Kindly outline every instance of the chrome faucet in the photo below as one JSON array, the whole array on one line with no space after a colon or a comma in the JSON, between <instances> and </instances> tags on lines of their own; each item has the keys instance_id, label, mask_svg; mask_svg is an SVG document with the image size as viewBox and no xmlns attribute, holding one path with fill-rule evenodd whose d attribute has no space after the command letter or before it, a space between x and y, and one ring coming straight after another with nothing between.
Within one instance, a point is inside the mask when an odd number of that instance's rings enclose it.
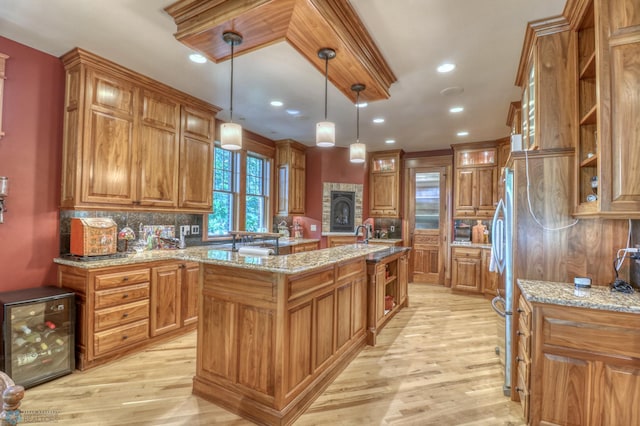
<instances>
[{"instance_id":1,"label":"chrome faucet","mask_svg":"<svg viewBox=\"0 0 640 426\"><path fill-rule=\"evenodd\" d=\"M355 232L355 234L356 238L359 234L360 229L363 229L364 231L364 238L363 242L364 244L368 244L368 230L366 226L362 224L357 226Z\"/></svg>"}]
</instances>

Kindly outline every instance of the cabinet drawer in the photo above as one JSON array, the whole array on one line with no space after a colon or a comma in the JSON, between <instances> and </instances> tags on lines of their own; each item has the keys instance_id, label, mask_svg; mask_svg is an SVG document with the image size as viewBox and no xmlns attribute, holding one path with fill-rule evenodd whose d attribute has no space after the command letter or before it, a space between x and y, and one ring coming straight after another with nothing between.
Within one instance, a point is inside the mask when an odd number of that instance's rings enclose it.
<instances>
[{"instance_id":1,"label":"cabinet drawer","mask_svg":"<svg viewBox=\"0 0 640 426\"><path fill-rule=\"evenodd\" d=\"M95 288L98 290L119 287L126 285L148 282L150 279L150 269L137 269L135 270L97 275L95 279Z\"/></svg>"},{"instance_id":2,"label":"cabinet drawer","mask_svg":"<svg viewBox=\"0 0 640 426\"><path fill-rule=\"evenodd\" d=\"M468 248L454 247L452 255L452 257L465 258L475 258L480 259L481 257L481 249L479 248Z\"/></svg>"},{"instance_id":3,"label":"cabinet drawer","mask_svg":"<svg viewBox=\"0 0 640 426\"><path fill-rule=\"evenodd\" d=\"M149 315L149 301L147 300L140 301L110 308L97 310L94 315L94 327L95 331L101 331L118 325L125 324L143 319L147 319Z\"/></svg>"},{"instance_id":4,"label":"cabinet drawer","mask_svg":"<svg viewBox=\"0 0 640 426\"><path fill-rule=\"evenodd\" d=\"M522 345L519 345L517 359L516 358L517 365L518 375L522 377L525 389L528 389L530 382L530 366L531 364L529 355L525 353Z\"/></svg>"},{"instance_id":5,"label":"cabinet drawer","mask_svg":"<svg viewBox=\"0 0 640 426\"><path fill-rule=\"evenodd\" d=\"M121 326L107 331L99 332L94 334L94 355L97 357L128 345L143 341L148 339L149 327L149 323L147 319Z\"/></svg>"},{"instance_id":6,"label":"cabinet drawer","mask_svg":"<svg viewBox=\"0 0 640 426\"><path fill-rule=\"evenodd\" d=\"M522 295L520 295L518 303L518 307L517 311L519 315L519 329L524 332L530 333L531 327L531 308Z\"/></svg>"},{"instance_id":7,"label":"cabinet drawer","mask_svg":"<svg viewBox=\"0 0 640 426\"><path fill-rule=\"evenodd\" d=\"M523 332L519 329L517 333L519 337L518 340L518 347L520 352L528 358L526 359L531 359L531 336L527 333Z\"/></svg>"},{"instance_id":8,"label":"cabinet drawer","mask_svg":"<svg viewBox=\"0 0 640 426\"><path fill-rule=\"evenodd\" d=\"M528 384L520 374L518 374L518 381L516 389L519 395L521 407L522 407L525 421L528 421L529 417L529 391Z\"/></svg>"},{"instance_id":9,"label":"cabinet drawer","mask_svg":"<svg viewBox=\"0 0 640 426\"><path fill-rule=\"evenodd\" d=\"M109 290L103 290L95 292L95 304L94 308L98 309L115 306L141 300L148 299L149 295L149 283L145 283Z\"/></svg>"}]
</instances>

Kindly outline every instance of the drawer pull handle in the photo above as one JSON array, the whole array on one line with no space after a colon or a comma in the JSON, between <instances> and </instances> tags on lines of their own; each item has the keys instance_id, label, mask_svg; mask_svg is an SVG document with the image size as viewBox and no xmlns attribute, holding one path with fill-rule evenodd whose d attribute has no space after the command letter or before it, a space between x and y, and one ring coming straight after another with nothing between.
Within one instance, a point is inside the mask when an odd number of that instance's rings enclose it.
<instances>
[{"instance_id":1,"label":"drawer pull handle","mask_svg":"<svg viewBox=\"0 0 640 426\"><path fill-rule=\"evenodd\" d=\"M519 393L523 393L524 391L522 388L516 387L516 391Z\"/></svg>"},{"instance_id":2,"label":"drawer pull handle","mask_svg":"<svg viewBox=\"0 0 640 426\"><path fill-rule=\"evenodd\" d=\"M125 299L129 297L129 295L127 294L123 294L122 298Z\"/></svg>"},{"instance_id":3,"label":"drawer pull handle","mask_svg":"<svg viewBox=\"0 0 640 426\"><path fill-rule=\"evenodd\" d=\"M517 362L521 362L524 360L518 356L515 358L516 363Z\"/></svg>"},{"instance_id":4,"label":"drawer pull handle","mask_svg":"<svg viewBox=\"0 0 640 426\"><path fill-rule=\"evenodd\" d=\"M123 335L122 338L122 340L125 340L129 337L127 335Z\"/></svg>"},{"instance_id":5,"label":"drawer pull handle","mask_svg":"<svg viewBox=\"0 0 640 426\"><path fill-rule=\"evenodd\" d=\"M516 332L517 336L523 336L526 334L522 332L519 330Z\"/></svg>"},{"instance_id":6,"label":"drawer pull handle","mask_svg":"<svg viewBox=\"0 0 640 426\"><path fill-rule=\"evenodd\" d=\"M129 280L129 278L130 277L126 276L124 277L123 277L122 281L125 282Z\"/></svg>"},{"instance_id":7,"label":"drawer pull handle","mask_svg":"<svg viewBox=\"0 0 640 426\"><path fill-rule=\"evenodd\" d=\"M519 308L517 308L517 312L519 313L523 313L525 311L523 309Z\"/></svg>"},{"instance_id":8,"label":"drawer pull handle","mask_svg":"<svg viewBox=\"0 0 640 426\"><path fill-rule=\"evenodd\" d=\"M123 313L122 318L126 318L130 315L128 313Z\"/></svg>"}]
</instances>

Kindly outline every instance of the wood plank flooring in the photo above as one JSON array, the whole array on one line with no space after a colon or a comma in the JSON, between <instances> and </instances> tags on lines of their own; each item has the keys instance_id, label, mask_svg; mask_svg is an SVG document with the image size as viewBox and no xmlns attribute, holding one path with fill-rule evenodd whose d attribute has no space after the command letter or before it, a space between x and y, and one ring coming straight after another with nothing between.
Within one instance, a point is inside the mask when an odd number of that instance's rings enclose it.
<instances>
[{"instance_id":1,"label":"wood plank flooring","mask_svg":"<svg viewBox=\"0 0 640 426\"><path fill-rule=\"evenodd\" d=\"M410 307L401 311L380 333L377 347L366 347L299 419L294 425L464 425L468 426L501 425L515 426L523 425L520 406L502 395L502 369L495 351L498 316L493 312L488 301L480 297L457 295L442 287L418 284L409 284ZM72 374L27 390L22 407L24 421L38 424L95 425L247 425L251 423L191 394L192 378L195 373L195 332L104 366Z\"/></svg>"}]
</instances>

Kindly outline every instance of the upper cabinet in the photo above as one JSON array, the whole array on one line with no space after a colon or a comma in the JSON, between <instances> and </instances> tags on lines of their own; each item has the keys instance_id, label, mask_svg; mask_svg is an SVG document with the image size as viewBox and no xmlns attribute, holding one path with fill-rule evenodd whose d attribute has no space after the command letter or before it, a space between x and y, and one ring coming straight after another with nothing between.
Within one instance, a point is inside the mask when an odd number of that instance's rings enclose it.
<instances>
[{"instance_id":1,"label":"upper cabinet","mask_svg":"<svg viewBox=\"0 0 640 426\"><path fill-rule=\"evenodd\" d=\"M574 64L571 53L575 43L575 36L569 29L568 21L563 17L553 17L528 24L516 80L516 84L521 87L523 91L520 109L517 113L521 121L520 127L510 123L513 131L517 129L522 133L523 150L540 149L567 148L573 146L573 128L571 124L574 115L575 87Z\"/></svg>"},{"instance_id":2,"label":"upper cabinet","mask_svg":"<svg viewBox=\"0 0 640 426\"><path fill-rule=\"evenodd\" d=\"M371 159L369 177L369 189L370 217L378 217L401 218L400 202L401 174L400 172L401 168L402 150L393 150L391 151L381 151L371 153Z\"/></svg>"},{"instance_id":3,"label":"upper cabinet","mask_svg":"<svg viewBox=\"0 0 640 426\"><path fill-rule=\"evenodd\" d=\"M572 29L578 40L572 56L576 64L577 98L578 110L574 118L576 125L576 202L575 215L614 218L640 218L640 128L637 124L637 118L640 114L640 64L637 59L640 55L640 0L569 0L565 11L570 20Z\"/></svg>"},{"instance_id":4,"label":"upper cabinet","mask_svg":"<svg viewBox=\"0 0 640 426\"><path fill-rule=\"evenodd\" d=\"M498 159L496 142L483 143L457 144L452 146L454 151L455 174L454 193L454 209L453 216L459 218L469 217L474 218L489 218L493 217L498 197Z\"/></svg>"},{"instance_id":5,"label":"upper cabinet","mask_svg":"<svg viewBox=\"0 0 640 426\"><path fill-rule=\"evenodd\" d=\"M163 85L80 49L75 49L62 57L66 70L66 91L65 100L61 208L84 209L154 210L202 212L211 210L214 124L218 108Z\"/></svg>"},{"instance_id":6,"label":"upper cabinet","mask_svg":"<svg viewBox=\"0 0 640 426\"><path fill-rule=\"evenodd\" d=\"M281 216L296 215L305 215L306 156L305 152L306 146L292 140L282 140L276 142L276 169L277 181L276 186L277 190L276 199L276 214Z\"/></svg>"}]
</instances>

